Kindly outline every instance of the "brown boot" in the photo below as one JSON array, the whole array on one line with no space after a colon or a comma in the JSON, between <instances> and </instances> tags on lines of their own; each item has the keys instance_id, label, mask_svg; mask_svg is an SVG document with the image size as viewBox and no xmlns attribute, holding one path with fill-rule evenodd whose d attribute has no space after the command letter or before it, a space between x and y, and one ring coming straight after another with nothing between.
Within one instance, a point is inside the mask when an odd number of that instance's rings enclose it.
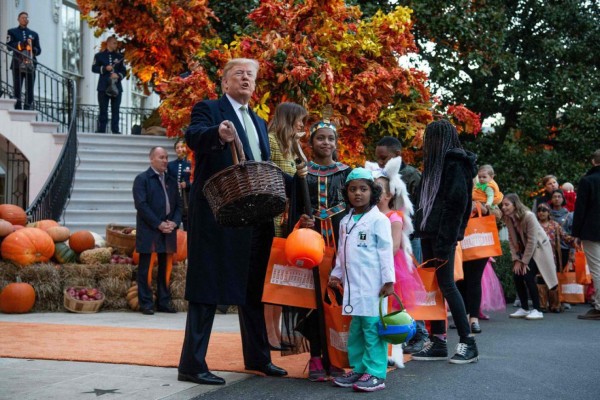
<instances>
[{"instance_id":1,"label":"brown boot","mask_svg":"<svg viewBox=\"0 0 600 400\"><path fill-rule=\"evenodd\" d=\"M558 288L551 290L548 291L548 295L550 306L550 311L556 313L560 313L564 310L562 305L560 302Z\"/></svg>"},{"instance_id":2,"label":"brown boot","mask_svg":"<svg viewBox=\"0 0 600 400\"><path fill-rule=\"evenodd\" d=\"M537 285L539 297L540 307L540 311L545 312L547 311L548 307L548 300L549 289L547 285L545 284L540 284L538 283Z\"/></svg>"}]
</instances>

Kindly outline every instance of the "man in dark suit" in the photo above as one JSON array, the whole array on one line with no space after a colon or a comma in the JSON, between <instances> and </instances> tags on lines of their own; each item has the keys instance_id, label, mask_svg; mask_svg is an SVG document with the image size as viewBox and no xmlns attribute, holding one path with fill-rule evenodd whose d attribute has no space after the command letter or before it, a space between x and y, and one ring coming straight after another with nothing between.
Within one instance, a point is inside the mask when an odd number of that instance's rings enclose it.
<instances>
[{"instance_id":1,"label":"man in dark suit","mask_svg":"<svg viewBox=\"0 0 600 400\"><path fill-rule=\"evenodd\" d=\"M137 211L136 220L136 250L140 254L137 273L138 295L140 310L145 315L154 315L154 307L150 284L152 275L151 260L152 253L157 253L158 263L157 292L157 311L172 313L176 312L171 303L171 298L168 286L168 272L167 265L171 265L173 255L177 248L177 239L176 230L181 222L181 204L176 181L166 173L168 161L168 155L166 149L159 147L153 147L150 152L150 167L144 172L136 176L133 186L133 194L135 206Z\"/></svg>"},{"instance_id":2,"label":"man in dark suit","mask_svg":"<svg viewBox=\"0 0 600 400\"><path fill-rule=\"evenodd\" d=\"M245 59L232 59L224 67L221 85L225 95L218 100L207 100L197 103L193 108L190 125L186 133L186 143L195 153L196 164L190 198L188 243L194 243L188 249L188 266L185 298L189 301L185 337L179 367L179 380L212 385L225 384L224 380L210 372L205 359L217 304L238 304L245 367L272 376L286 376L286 371L272 364L261 298L274 229L272 220L246 228L227 228L217 224L202 190L205 183L210 177L233 163L230 147L237 131L247 160L269 160L270 154L266 123L247 107L254 90L259 67L255 60Z\"/></svg>"},{"instance_id":3,"label":"man in dark suit","mask_svg":"<svg viewBox=\"0 0 600 400\"><path fill-rule=\"evenodd\" d=\"M106 42L106 49L100 52L95 55L92 67L92 72L100 74L97 86L99 108L100 109L96 133L105 133L108 120L108 103L111 102L111 129L113 134L119 134L119 110L123 91L121 83L126 74L126 69L124 65L124 56L119 52L117 52L117 40L115 36L110 36ZM113 81L115 82L117 91L109 90Z\"/></svg>"},{"instance_id":4,"label":"man in dark suit","mask_svg":"<svg viewBox=\"0 0 600 400\"><path fill-rule=\"evenodd\" d=\"M26 95L24 109L28 110L33 109L36 56L41 54L41 50L39 38L37 33L28 28L29 19L27 12L21 12L18 16L19 26L8 30L7 41L7 45L13 52L13 59L10 67L13 75L14 97L16 100L15 109L22 109L22 103L21 94L23 82L25 82Z\"/></svg>"},{"instance_id":5,"label":"man in dark suit","mask_svg":"<svg viewBox=\"0 0 600 400\"><path fill-rule=\"evenodd\" d=\"M580 239L583 247L594 285L596 289L595 294L593 298L594 308L582 315L578 315L578 319L593 320L600 320L600 148L593 153L591 162L593 166L579 182L573 218L572 235Z\"/></svg>"}]
</instances>

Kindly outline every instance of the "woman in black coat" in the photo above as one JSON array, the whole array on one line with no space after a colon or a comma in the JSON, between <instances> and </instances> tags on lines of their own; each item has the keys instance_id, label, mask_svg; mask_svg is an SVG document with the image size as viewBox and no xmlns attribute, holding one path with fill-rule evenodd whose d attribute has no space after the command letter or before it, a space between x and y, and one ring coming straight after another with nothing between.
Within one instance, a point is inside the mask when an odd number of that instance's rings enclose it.
<instances>
[{"instance_id":1,"label":"woman in black coat","mask_svg":"<svg viewBox=\"0 0 600 400\"><path fill-rule=\"evenodd\" d=\"M439 286L450 308L460 339L456 354L450 359L451 363L462 364L478 361L478 352L474 338L471 334L464 303L454 281L454 255L457 242L462 240L471 211L473 179L477 172L475 164L476 159L475 155L464 150L461 146L456 128L446 120L439 120L428 125L425 132L424 143L424 169L422 177L419 208L416 214L415 229L421 240L423 261L433 260L432 265L436 267L436 275ZM445 321L431 321L431 341L426 343L423 350L412 355L412 360L445 360L448 356L445 334Z\"/></svg>"}]
</instances>

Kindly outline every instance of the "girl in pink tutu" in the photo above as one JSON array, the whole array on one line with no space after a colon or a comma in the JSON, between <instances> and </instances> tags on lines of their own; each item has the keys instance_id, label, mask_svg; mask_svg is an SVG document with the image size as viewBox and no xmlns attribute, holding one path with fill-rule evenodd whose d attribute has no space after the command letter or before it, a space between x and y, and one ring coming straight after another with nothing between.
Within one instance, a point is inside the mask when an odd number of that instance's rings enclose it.
<instances>
[{"instance_id":1,"label":"girl in pink tutu","mask_svg":"<svg viewBox=\"0 0 600 400\"><path fill-rule=\"evenodd\" d=\"M396 282L393 289L400 297L405 307L409 310L421 299L425 298L426 292L423 284L412 261L412 251L409 236L413 231L411 219L413 212L413 205L409 199L406 184L400 179L399 170L402 162L401 157L396 157L389 160L382 170L376 163L366 162L365 168L371 170L376 181L382 188L382 194L378 206L379 210L390 219L392 229L394 260ZM402 350L400 350L397 356L394 348L391 361L398 366L402 367ZM396 309L398 304L393 304Z\"/></svg>"}]
</instances>

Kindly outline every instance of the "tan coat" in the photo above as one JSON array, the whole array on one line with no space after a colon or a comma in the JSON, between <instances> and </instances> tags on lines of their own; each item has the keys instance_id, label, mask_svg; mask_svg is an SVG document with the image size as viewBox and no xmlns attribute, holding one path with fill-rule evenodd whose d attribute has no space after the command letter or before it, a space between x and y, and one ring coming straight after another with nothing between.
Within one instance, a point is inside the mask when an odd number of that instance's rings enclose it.
<instances>
[{"instance_id":1,"label":"tan coat","mask_svg":"<svg viewBox=\"0 0 600 400\"><path fill-rule=\"evenodd\" d=\"M504 222L506 223L509 235L510 250L513 262L518 260L528 265L531 259L534 259L543 278L549 288L555 287L558 283L556 272L556 267L551 244L548 237L532 212L528 211L519 223L514 224L511 218L505 217ZM525 247L524 251L520 254L517 236L518 234Z\"/></svg>"}]
</instances>

